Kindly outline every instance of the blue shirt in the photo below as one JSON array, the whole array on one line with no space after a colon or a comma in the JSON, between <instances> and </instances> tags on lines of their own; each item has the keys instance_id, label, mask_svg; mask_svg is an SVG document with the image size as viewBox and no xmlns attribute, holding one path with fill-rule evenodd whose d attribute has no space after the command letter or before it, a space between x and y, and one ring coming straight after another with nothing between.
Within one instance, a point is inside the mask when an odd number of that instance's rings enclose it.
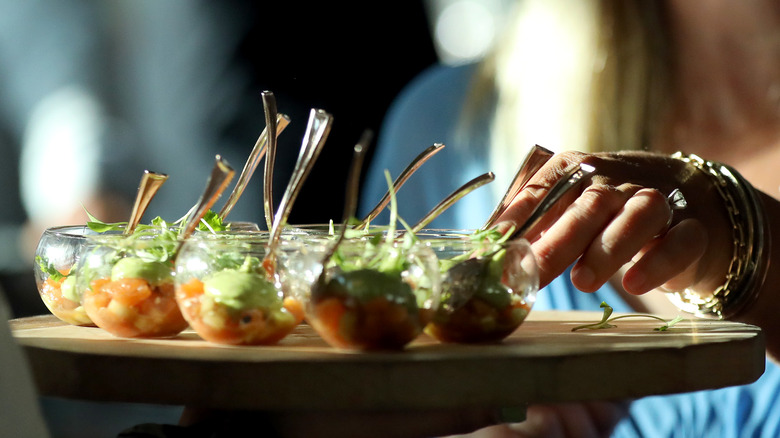
<instances>
[{"instance_id":1,"label":"blue shirt","mask_svg":"<svg viewBox=\"0 0 780 438\"><path fill-rule=\"evenodd\" d=\"M397 193L399 215L410 224L415 223L443 198L471 179L489 170L486 132L477 125L467 133L459 127L462 109L474 70L473 66L446 67L436 66L421 74L400 94L390 109L377 141L377 148L367 174L361 196L361 211L366 214L388 189L383 173L386 168L394 179L414 157L434 143L444 143L445 147L421 167ZM612 435L617 437L780 437L780 373L777 365L767 360L764 376L753 384L721 389L671 395L646 397L633 402L628 416L620 422ZM538 293L534 309L579 310L597 311L601 302L606 300L618 313L632 310L614 289L607 285L594 293L583 293L574 288L567 271ZM453 228L472 229L480 227L499 200L485 186L469 194L429 225L434 228ZM387 223L387 212L375 219L376 224Z\"/></svg>"}]
</instances>

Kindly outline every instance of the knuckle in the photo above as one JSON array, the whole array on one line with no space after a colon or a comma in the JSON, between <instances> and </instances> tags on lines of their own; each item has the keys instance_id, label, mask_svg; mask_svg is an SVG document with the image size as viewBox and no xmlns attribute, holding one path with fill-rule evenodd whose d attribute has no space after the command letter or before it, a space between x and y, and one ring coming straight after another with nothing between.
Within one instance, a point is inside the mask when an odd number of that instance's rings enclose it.
<instances>
[{"instance_id":1,"label":"knuckle","mask_svg":"<svg viewBox=\"0 0 780 438\"><path fill-rule=\"evenodd\" d=\"M671 208L666 198L659 190L646 188L640 190L633 196L629 202L631 202L633 207L645 212L650 215L663 218L667 218L671 213Z\"/></svg>"},{"instance_id":2,"label":"knuckle","mask_svg":"<svg viewBox=\"0 0 780 438\"><path fill-rule=\"evenodd\" d=\"M617 188L610 185L598 184L587 187L575 203L579 209L581 209L583 214L588 215L598 215L611 214L621 208L625 201L625 195Z\"/></svg>"}]
</instances>

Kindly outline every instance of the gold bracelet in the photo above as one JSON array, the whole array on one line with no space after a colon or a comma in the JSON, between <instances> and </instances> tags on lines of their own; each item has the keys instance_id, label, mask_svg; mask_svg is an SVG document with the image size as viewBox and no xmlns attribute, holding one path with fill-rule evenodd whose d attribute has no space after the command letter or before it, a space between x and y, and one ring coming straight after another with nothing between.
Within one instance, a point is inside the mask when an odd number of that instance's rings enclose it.
<instances>
[{"instance_id":1,"label":"gold bracelet","mask_svg":"<svg viewBox=\"0 0 780 438\"><path fill-rule=\"evenodd\" d=\"M734 317L754 302L767 274L771 242L766 215L760 196L750 183L731 167L721 163L705 160L693 154L687 156L678 151L671 157L692 165L707 175L713 182L726 207L731 225L733 237L732 257L724 284L718 287L710 297L704 298L696 292L689 289L668 294L670 299L682 310L703 317L723 319Z\"/></svg>"}]
</instances>

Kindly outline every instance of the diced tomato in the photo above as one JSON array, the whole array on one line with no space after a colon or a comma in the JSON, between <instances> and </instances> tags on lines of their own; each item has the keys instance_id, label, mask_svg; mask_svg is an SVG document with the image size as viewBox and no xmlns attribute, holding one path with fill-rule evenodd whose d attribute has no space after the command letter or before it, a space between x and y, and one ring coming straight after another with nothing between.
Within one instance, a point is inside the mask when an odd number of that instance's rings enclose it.
<instances>
[{"instance_id":1,"label":"diced tomato","mask_svg":"<svg viewBox=\"0 0 780 438\"><path fill-rule=\"evenodd\" d=\"M124 337L165 337L174 336L186 328L188 324L175 301L172 284L164 284L153 288L146 280L135 278L126 278L114 281L107 279L98 279L93 281L90 288L84 292L83 304L87 313L96 325L117 336Z\"/></svg>"},{"instance_id":2,"label":"diced tomato","mask_svg":"<svg viewBox=\"0 0 780 438\"><path fill-rule=\"evenodd\" d=\"M280 311L283 319L274 319L267 309L245 309L237 311L214 301L205 295L202 282L197 279L193 279L178 286L176 290L176 299L183 314L193 329L204 339L210 342L234 345L268 345L276 343L290 333L302 320L302 310L298 301L289 298L284 301L284 308ZM294 312L300 312L300 316Z\"/></svg>"},{"instance_id":3,"label":"diced tomato","mask_svg":"<svg viewBox=\"0 0 780 438\"><path fill-rule=\"evenodd\" d=\"M94 325L79 302L73 301L62 295L61 285L65 279L55 280L48 278L40 284L40 296L49 311L59 319L69 324L83 326L94 326ZM63 274L67 276L68 270L62 269Z\"/></svg>"},{"instance_id":4,"label":"diced tomato","mask_svg":"<svg viewBox=\"0 0 780 438\"><path fill-rule=\"evenodd\" d=\"M508 336L518 328L524 320L530 309L521 300L502 309L497 309L481 299L474 297L461 307L451 312L441 310L433 317L433 321L425 328L425 332L442 342L453 343L484 343L499 342Z\"/></svg>"},{"instance_id":5,"label":"diced tomato","mask_svg":"<svg viewBox=\"0 0 780 438\"><path fill-rule=\"evenodd\" d=\"M283 305L285 309L291 313L294 317L297 325L298 324L303 321L305 316L303 306L300 300L290 297L286 297L283 301Z\"/></svg>"}]
</instances>

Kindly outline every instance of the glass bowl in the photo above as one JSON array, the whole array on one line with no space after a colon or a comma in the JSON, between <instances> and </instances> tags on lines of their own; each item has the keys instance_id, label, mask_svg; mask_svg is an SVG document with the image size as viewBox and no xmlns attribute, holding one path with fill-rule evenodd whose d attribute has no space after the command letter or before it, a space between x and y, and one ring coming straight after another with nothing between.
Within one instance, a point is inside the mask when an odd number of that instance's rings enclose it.
<instances>
[{"instance_id":1,"label":"glass bowl","mask_svg":"<svg viewBox=\"0 0 780 438\"><path fill-rule=\"evenodd\" d=\"M268 234L226 233L222 234L194 236L183 245L177 259L176 274L176 300L185 318L193 329L205 340L216 343L238 345L263 345L274 344L289 334L304 318L302 305L288 289L297 287L294 281L286 281L290 277L285 274L286 264L293 258L300 256L301 243L281 241L278 249L271 258L266 259L268 252Z\"/></svg>"},{"instance_id":2,"label":"glass bowl","mask_svg":"<svg viewBox=\"0 0 780 438\"><path fill-rule=\"evenodd\" d=\"M471 235L449 234L445 237L438 233L428 235L422 233L417 235L432 249L438 258L441 275L441 302L425 331L439 341L449 343L488 343L501 341L517 329L528 315L535 301L539 285L537 264L528 242L522 238L505 242L497 242Z\"/></svg>"},{"instance_id":3,"label":"glass bowl","mask_svg":"<svg viewBox=\"0 0 780 438\"><path fill-rule=\"evenodd\" d=\"M421 334L423 329L430 321L439 299L439 278L436 258L432 250L424 245L403 240L382 241L358 239L347 239L342 242L324 270L318 274L303 300L307 322L333 347L354 350L393 350L402 349ZM318 264L322 270L321 258Z\"/></svg>"},{"instance_id":4,"label":"glass bowl","mask_svg":"<svg viewBox=\"0 0 780 438\"><path fill-rule=\"evenodd\" d=\"M75 325L95 325L84 310L81 294L75 286L75 275L70 275L75 271L74 266L78 263L91 241L88 237L97 234L85 226L74 226L59 226L46 229L39 240L35 254L34 275L38 291L42 300L51 313L64 322Z\"/></svg>"},{"instance_id":5,"label":"glass bowl","mask_svg":"<svg viewBox=\"0 0 780 438\"><path fill-rule=\"evenodd\" d=\"M175 231L163 230L132 235L94 236L89 238L93 243L80 262L76 273L76 286L82 293L82 302L88 316L99 327L116 336L132 338L159 337L173 337L189 326L178 308L174 295L174 256L178 243Z\"/></svg>"}]
</instances>

